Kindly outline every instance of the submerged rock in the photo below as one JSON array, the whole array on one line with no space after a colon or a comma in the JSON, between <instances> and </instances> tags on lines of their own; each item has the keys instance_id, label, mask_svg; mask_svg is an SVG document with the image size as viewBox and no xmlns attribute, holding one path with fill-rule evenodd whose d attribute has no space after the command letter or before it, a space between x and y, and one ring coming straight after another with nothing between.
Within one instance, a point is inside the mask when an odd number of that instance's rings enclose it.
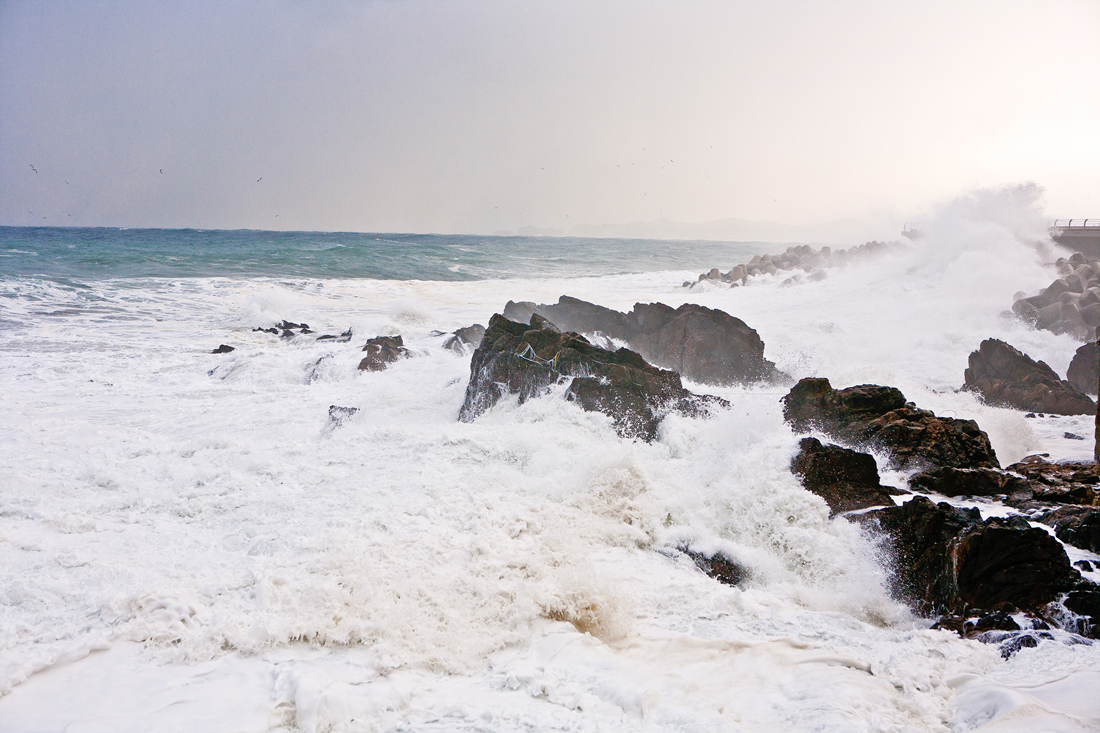
<instances>
[{"instance_id":1,"label":"submerged rock","mask_svg":"<svg viewBox=\"0 0 1100 733\"><path fill-rule=\"evenodd\" d=\"M349 342L352 338L352 331L350 328L339 335L325 334L317 337L317 341L331 341L339 343L344 343Z\"/></svg>"},{"instance_id":2,"label":"submerged rock","mask_svg":"<svg viewBox=\"0 0 1100 733\"><path fill-rule=\"evenodd\" d=\"M1084 394L1097 394L1100 377L1100 348L1095 341L1089 341L1077 350L1068 368L1066 379L1075 389Z\"/></svg>"},{"instance_id":3,"label":"submerged rock","mask_svg":"<svg viewBox=\"0 0 1100 733\"><path fill-rule=\"evenodd\" d=\"M473 324L473 325L457 329L443 344L444 348L460 353L466 353L466 349L471 348L475 349L480 344L485 332L485 327L480 324Z\"/></svg>"},{"instance_id":4,"label":"submerged rock","mask_svg":"<svg viewBox=\"0 0 1100 733\"><path fill-rule=\"evenodd\" d=\"M969 367L965 371L965 388L980 394L987 403L1024 410L1067 415L1092 414L1096 413L1096 404L1087 396L1059 377L1044 361L1037 362L1005 342L995 339L987 339L969 356Z\"/></svg>"},{"instance_id":5,"label":"submerged rock","mask_svg":"<svg viewBox=\"0 0 1100 733\"><path fill-rule=\"evenodd\" d=\"M561 296L557 304L541 304L509 301L504 310L505 318L526 323L536 312L563 330L600 335L624 342L655 366L676 371L686 378L706 384L736 384L790 379L764 357L764 344L757 332L741 320L722 311L687 303L675 309L662 303L636 304L631 312L623 313L567 296Z\"/></svg>"},{"instance_id":6,"label":"submerged rock","mask_svg":"<svg viewBox=\"0 0 1100 733\"><path fill-rule=\"evenodd\" d=\"M379 371L383 370L396 361L410 356L410 352L403 345L402 337L398 335L393 337L385 336L380 336L368 339L363 349L367 354L358 365L358 370L369 371Z\"/></svg>"},{"instance_id":7,"label":"submerged rock","mask_svg":"<svg viewBox=\"0 0 1100 733\"><path fill-rule=\"evenodd\" d=\"M750 573L746 568L721 552L712 553L708 555L683 546L676 548L692 559L695 564L707 575L727 585L738 586L750 578Z\"/></svg>"},{"instance_id":8,"label":"submerged rock","mask_svg":"<svg viewBox=\"0 0 1100 733\"><path fill-rule=\"evenodd\" d=\"M637 353L624 348L612 351L596 347L577 333L563 332L538 314L531 315L529 324L517 323L497 314L492 317L482 340L471 361L471 375L459 420L471 421L495 404L503 394L516 394L521 402L544 393L552 385L569 379L565 397L588 411L599 411L611 416L619 436L652 441L663 415L671 411L690 416L704 415L709 405L728 404L718 397L697 395L683 388L678 373L651 366Z\"/></svg>"},{"instance_id":9,"label":"submerged rock","mask_svg":"<svg viewBox=\"0 0 1100 733\"><path fill-rule=\"evenodd\" d=\"M221 354L230 353L236 350L231 346L224 344L222 344L210 353L217 354Z\"/></svg>"},{"instance_id":10,"label":"submerged rock","mask_svg":"<svg viewBox=\"0 0 1100 733\"><path fill-rule=\"evenodd\" d=\"M882 451L890 456L890 466L898 468L920 468L930 466L954 466L967 468L1000 467L987 435L973 421L939 417L906 401L903 394L895 388L875 385L861 385L841 390L833 389L827 379L807 378L799 381L783 399L784 418L797 431L818 430L837 440Z\"/></svg>"},{"instance_id":11,"label":"submerged rock","mask_svg":"<svg viewBox=\"0 0 1100 733\"><path fill-rule=\"evenodd\" d=\"M1080 573L1071 566L1062 544L1041 529L1032 528L1023 517L981 519L977 510L958 509L946 503L934 504L925 497L919 495L901 506L871 511L861 517L885 534L894 556L895 591L922 614L961 613L971 607L990 609L1006 602L1022 610L1036 610L1056 599L1060 593L1073 589L1080 581Z\"/></svg>"},{"instance_id":12,"label":"submerged rock","mask_svg":"<svg viewBox=\"0 0 1100 733\"><path fill-rule=\"evenodd\" d=\"M791 471L799 477L805 489L824 498L833 514L886 505L893 505L892 496L904 493L898 490L881 485L875 459L870 455L834 445L824 445L815 438L810 437L800 440L799 452L792 461Z\"/></svg>"}]
</instances>

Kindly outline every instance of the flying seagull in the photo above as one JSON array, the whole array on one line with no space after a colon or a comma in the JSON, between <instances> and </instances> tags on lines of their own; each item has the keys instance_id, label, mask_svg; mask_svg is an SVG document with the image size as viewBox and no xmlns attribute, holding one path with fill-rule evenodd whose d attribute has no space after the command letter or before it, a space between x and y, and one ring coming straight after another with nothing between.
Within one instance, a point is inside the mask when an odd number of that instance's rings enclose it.
<instances>
[{"instance_id":1,"label":"flying seagull","mask_svg":"<svg viewBox=\"0 0 1100 733\"><path fill-rule=\"evenodd\" d=\"M262 177L258 178L256 182L260 182L262 179Z\"/></svg>"},{"instance_id":2,"label":"flying seagull","mask_svg":"<svg viewBox=\"0 0 1100 733\"><path fill-rule=\"evenodd\" d=\"M29 164L32 169L36 174L38 173L36 169L34 168L33 164Z\"/></svg>"},{"instance_id":3,"label":"flying seagull","mask_svg":"<svg viewBox=\"0 0 1100 733\"><path fill-rule=\"evenodd\" d=\"M160 174L163 174L163 169L159 169Z\"/></svg>"}]
</instances>

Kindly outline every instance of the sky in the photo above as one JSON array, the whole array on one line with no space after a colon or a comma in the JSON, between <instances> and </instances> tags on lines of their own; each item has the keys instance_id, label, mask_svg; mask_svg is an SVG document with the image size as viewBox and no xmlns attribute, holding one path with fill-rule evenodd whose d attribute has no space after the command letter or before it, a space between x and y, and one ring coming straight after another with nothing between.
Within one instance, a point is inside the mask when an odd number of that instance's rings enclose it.
<instances>
[{"instance_id":1,"label":"sky","mask_svg":"<svg viewBox=\"0 0 1100 733\"><path fill-rule=\"evenodd\" d=\"M560 233L659 220L697 224L730 218L801 226L852 220L890 231L939 203L977 188L1033 182L1043 187L1051 217L1100 216L1100 1L803 2L434 0L206 2L0 2L0 224L459 233L489 234L529 227Z\"/></svg>"}]
</instances>

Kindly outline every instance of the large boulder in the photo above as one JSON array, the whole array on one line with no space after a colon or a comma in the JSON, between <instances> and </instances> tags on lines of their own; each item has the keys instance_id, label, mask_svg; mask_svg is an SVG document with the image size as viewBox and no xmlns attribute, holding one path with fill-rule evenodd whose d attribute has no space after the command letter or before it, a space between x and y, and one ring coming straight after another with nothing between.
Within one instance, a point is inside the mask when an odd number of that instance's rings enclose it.
<instances>
[{"instance_id":1,"label":"large boulder","mask_svg":"<svg viewBox=\"0 0 1100 733\"><path fill-rule=\"evenodd\" d=\"M757 332L739 319L721 311L694 304L685 304L676 309L661 303L637 304L626 314L568 296L561 296L557 304L540 304L508 301L503 314L509 320L528 322L532 314L541 315L563 330L602 335L625 343L654 365L676 371L684 377L701 383L725 385L789 379L764 357L764 344Z\"/></svg>"},{"instance_id":2,"label":"large boulder","mask_svg":"<svg viewBox=\"0 0 1100 733\"><path fill-rule=\"evenodd\" d=\"M1097 394L1100 377L1100 348L1095 341L1089 341L1077 350L1068 368L1066 379L1077 391L1086 394Z\"/></svg>"},{"instance_id":3,"label":"large boulder","mask_svg":"<svg viewBox=\"0 0 1100 733\"><path fill-rule=\"evenodd\" d=\"M506 393L516 394L521 402L544 393L553 385L569 379L565 397L587 411L599 411L611 416L619 436L650 441L655 438L659 421L670 411L690 416L704 415L709 405L729 404L717 397L695 394L683 388L678 373L651 366L637 353L625 348L611 351L595 346L577 333L563 332L538 314L532 315L529 324L517 323L495 313L472 359L470 380L459 418L470 422L495 404Z\"/></svg>"},{"instance_id":4,"label":"large boulder","mask_svg":"<svg viewBox=\"0 0 1100 733\"><path fill-rule=\"evenodd\" d=\"M969 356L969 366L965 371L965 388L980 394L987 403L1031 411L1068 415L1096 413L1096 404L1087 396L1059 377L1044 361L1037 362L1005 342L995 339L987 339Z\"/></svg>"},{"instance_id":5,"label":"large boulder","mask_svg":"<svg viewBox=\"0 0 1100 733\"><path fill-rule=\"evenodd\" d=\"M948 466L943 466L913 474L908 481L910 488L918 491L931 492L950 497L967 496L976 496L987 497L1012 494L1028 487L1028 482L1015 474L1009 472L991 468L959 468Z\"/></svg>"},{"instance_id":6,"label":"large boulder","mask_svg":"<svg viewBox=\"0 0 1100 733\"><path fill-rule=\"evenodd\" d=\"M890 466L901 469L952 466L965 468L1000 467L987 435L972 420L938 417L930 411L917 408L896 388L876 385L861 385L841 390L833 389L826 378L807 378L799 381L783 399L784 418L797 431L817 430L837 440L882 451L890 457Z\"/></svg>"},{"instance_id":7,"label":"large boulder","mask_svg":"<svg viewBox=\"0 0 1100 733\"><path fill-rule=\"evenodd\" d=\"M972 608L992 609L1002 604L1025 610L1037 610L1080 583L1080 573L1072 567L1062 545L1042 529L1032 528L1023 517L981 519L977 509L963 510L944 503L934 504L924 496L918 496L900 506L870 511L862 517L885 534L894 557L895 590L919 612L925 614L962 613Z\"/></svg>"},{"instance_id":8,"label":"large boulder","mask_svg":"<svg viewBox=\"0 0 1100 733\"><path fill-rule=\"evenodd\" d=\"M364 371L380 371L386 369L391 364L399 360L410 356L410 352L403 345L403 340L401 336L380 336L368 339L362 350L367 354L358 365L358 369Z\"/></svg>"},{"instance_id":9,"label":"large boulder","mask_svg":"<svg viewBox=\"0 0 1100 733\"><path fill-rule=\"evenodd\" d=\"M823 498L831 509L831 515L877 506L893 505L892 496L905 493L895 489L881 485L875 459L870 455L830 444L825 446L815 437L802 438L799 444L799 452L792 461L791 471L800 478L804 488Z\"/></svg>"}]
</instances>

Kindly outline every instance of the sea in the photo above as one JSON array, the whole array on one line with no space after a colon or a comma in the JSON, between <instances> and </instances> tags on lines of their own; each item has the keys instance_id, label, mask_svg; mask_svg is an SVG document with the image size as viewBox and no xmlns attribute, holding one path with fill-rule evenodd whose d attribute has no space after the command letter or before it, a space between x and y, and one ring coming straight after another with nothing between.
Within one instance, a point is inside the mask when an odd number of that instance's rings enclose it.
<instances>
[{"instance_id":1,"label":"sea","mask_svg":"<svg viewBox=\"0 0 1100 733\"><path fill-rule=\"evenodd\" d=\"M837 387L868 383L896 386L920 407L975 421L988 433L1002 466L1039 452L1055 460L1092 458L1091 417L1034 417L984 404L961 388L969 354L986 338L1000 338L1064 374L1080 342L1022 324L1008 312L1016 293L1034 294L1056 277L1044 216L1030 204L1007 200L991 205L947 204L922 223L923 238L826 272L824 280L763 275L740 287L697 281L699 274L798 244L253 231L0 228L0 732L618 731L1071 732L1100 730L1100 643L1044 640L1005 659L999 648L937 630L890 595L888 561L879 538L826 508L788 470L800 437L781 418L782 386L714 387L685 381L693 391L722 395L731 405L703 418L668 416L651 444L618 437L604 414L583 412L556 388L523 404L508 398L471 423L458 422L472 355L443 348L449 333L500 313L508 299L549 303L565 294L624 311L638 302L697 303L738 316L761 335L767 357L791 377L821 376ZM357 370L366 338L400 334L412 355L380 373ZM727 553L750 571L741 587L723 585L701 572L681 548ZM286 319L314 333L284 338L264 331ZM956 499L988 516L1010 512L995 501ZM329 420L331 405L358 409L342 422ZM906 474L883 470L883 482L904 487ZM351 331L351 341L317 340ZM1072 549L1073 560L1100 557Z\"/></svg>"}]
</instances>

